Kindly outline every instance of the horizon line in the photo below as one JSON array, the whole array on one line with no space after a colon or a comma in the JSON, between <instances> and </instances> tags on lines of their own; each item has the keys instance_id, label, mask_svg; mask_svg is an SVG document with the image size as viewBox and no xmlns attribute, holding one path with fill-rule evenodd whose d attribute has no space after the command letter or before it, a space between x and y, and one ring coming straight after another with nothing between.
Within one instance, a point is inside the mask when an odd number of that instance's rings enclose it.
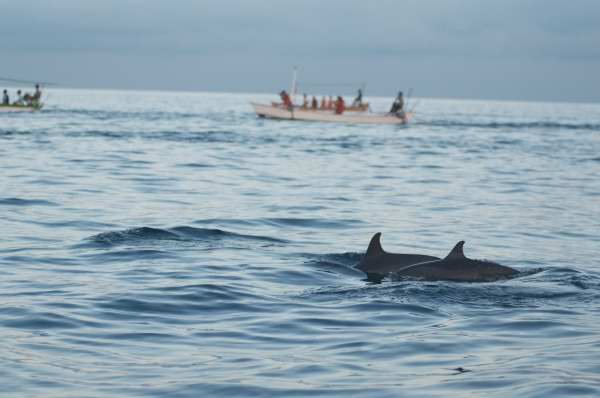
<instances>
[{"instance_id":1,"label":"horizon line","mask_svg":"<svg viewBox=\"0 0 600 398\"><path fill-rule=\"evenodd\" d=\"M195 93L218 94L268 95L271 94L277 97L277 91L261 91L253 92L220 90L178 89L146 88L87 87L62 85L53 82L50 87L46 87L42 81L40 84L44 91L51 90L76 90L130 92L148 92L171 93ZM469 97L423 96L411 95L410 98L414 98L432 100L448 100L471 101L507 102L526 103L540 103L563 104L596 105L600 105L600 101L586 100L575 100L533 99L500 98L482 97L475 98ZM21 89L30 85L20 84L18 85L6 85L1 89ZM362 96L364 97L381 98L379 99L389 98L394 99L395 95L388 96L376 95L367 95ZM296 94L298 97L302 94ZM352 97L352 95L344 95Z\"/></svg>"}]
</instances>

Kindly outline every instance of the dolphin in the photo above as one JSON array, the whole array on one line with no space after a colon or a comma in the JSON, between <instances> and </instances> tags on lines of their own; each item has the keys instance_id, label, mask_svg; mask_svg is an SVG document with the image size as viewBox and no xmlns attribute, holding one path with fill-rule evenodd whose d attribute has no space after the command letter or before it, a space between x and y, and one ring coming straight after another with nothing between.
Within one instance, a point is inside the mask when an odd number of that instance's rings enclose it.
<instances>
[{"instance_id":1,"label":"dolphin","mask_svg":"<svg viewBox=\"0 0 600 398\"><path fill-rule=\"evenodd\" d=\"M394 276L403 277L409 277L427 280L440 280L462 282L489 282L512 277L518 274L518 270L489 261L469 259L465 256L463 251L464 241L459 241L444 259L417 263L403 268L396 271Z\"/></svg>"},{"instance_id":2,"label":"dolphin","mask_svg":"<svg viewBox=\"0 0 600 398\"><path fill-rule=\"evenodd\" d=\"M379 280L391 273L397 272L402 269L415 264L440 260L440 258L432 256L416 254L398 254L388 253L384 251L380 243L381 233L377 232L372 238L367 249L366 253L359 263L356 268L366 273L369 280Z\"/></svg>"}]
</instances>

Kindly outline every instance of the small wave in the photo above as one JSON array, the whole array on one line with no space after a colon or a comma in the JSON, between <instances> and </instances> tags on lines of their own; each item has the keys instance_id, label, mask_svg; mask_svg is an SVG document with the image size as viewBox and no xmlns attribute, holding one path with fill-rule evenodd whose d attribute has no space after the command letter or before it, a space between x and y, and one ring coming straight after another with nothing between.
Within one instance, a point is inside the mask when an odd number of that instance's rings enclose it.
<instances>
[{"instance_id":1,"label":"small wave","mask_svg":"<svg viewBox=\"0 0 600 398\"><path fill-rule=\"evenodd\" d=\"M213 229L199 228L187 226L181 226L168 229L163 229L147 227L134 228L121 231L113 231L101 233L88 238L88 241L109 246L156 241L205 241L210 240L233 239L253 240L264 241L275 243L285 243L286 241L281 239L262 236L240 234L219 229Z\"/></svg>"},{"instance_id":2,"label":"small wave","mask_svg":"<svg viewBox=\"0 0 600 398\"><path fill-rule=\"evenodd\" d=\"M33 199L11 198L2 198L0 201L0 205L11 206L58 206L58 204L54 202L49 201L40 199Z\"/></svg>"},{"instance_id":3,"label":"small wave","mask_svg":"<svg viewBox=\"0 0 600 398\"><path fill-rule=\"evenodd\" d=\"M302 255L310 259L307 263L308 266L327 272L342 275L364 277L364 273L361 271L354 268L362 256L362 254L356 253L343 253L339 254L328 254L324 255L308 254Z\"/></svg>"}]
</instances>

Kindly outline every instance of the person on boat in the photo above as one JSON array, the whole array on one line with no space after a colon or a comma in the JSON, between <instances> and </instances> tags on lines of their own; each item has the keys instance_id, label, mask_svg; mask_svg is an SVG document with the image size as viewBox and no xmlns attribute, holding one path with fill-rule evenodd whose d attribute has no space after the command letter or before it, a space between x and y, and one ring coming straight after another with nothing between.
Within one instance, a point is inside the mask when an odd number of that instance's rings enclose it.
<instances>
[{"instance_id":1,"label":"person on boat","mask_svg":"<svg viewBox=\"0 0 600 398\"><path fill-rule=\"evenodd\" d=\"M308 100L307 95L305 92L303 95L303 102L302 107L303 109L307 109L308 107Z\"/></svg>"},{"instance_id":2,"label":"person on boat","mask_svg":"<svg viewBox=\"0 0 600 398\"><path fill-rule=\"evenodd\" d=\"M401 90L398 94L398 95L392 105L391 110L390 108L390 113L399 115L404 114L404 103L403 94Z\"/></svg>"},{"instance_id":3,"label":"person on boat","mask_svg":"<svg viewBox=\"0 0 600 398\"><path fill-rule=\"evenodd\" d=\"M321 102L320 108L322 109L326 109L327 107L327 103L326 98L327 97L323 96Z\"/></svg>"},{"instance_id":4,"label":"person on boat","mask_svg":"<svg viewBox=\"0 0 600 398\"><path fill-rule=\"evenodd\" d=\"M363 92L362 94L362 89L358 89L358 93L357 96L354 100L352 106L355 107L360 107L362 104L362 98Z\"/></svg>"},{"instance_id":5,"label":"person on boat","mask_svg":"<svg viewBox=\"0 0 600 398\"><path fill-rule=\"evenodd\" d=\"M26 92L23 96L23 100L25 105L30 106L32 105L32 101L33 97L32 95Z\"/></svg>"},{"instance_id":6,"label":"person on boat","mask_svg":"<svg viewBox=\"0 0 600 398\"><path fill-rule=\"evenodd\" d=\"M35 86L35 91L31 98L33 103L37 105L40 102L42 94L39 83L38 85L37 83Z\"/></svg>"},{"instance_id":7,"label":"person on boat","mask_svg":"<svg viewBox=\"0 0 600 398\"><path fill-rule=\"evenodd\" d=\"M326 109L330 110L333 109L334 106L331 94L328 98L326 106Z\"/></svg>"},{"instance_id":8,"label":"person on boat","mask_svg":"<svg viewBox=\"0 0 600 398\"><path fill-rule=\"evenodd\" d=\"M340 96L338 96L335 103L335 114L336 114L342 115L345 110L345 104L344 99Z\"/></svg>"},{"instance_id":9,"label":"person on boat","mask_svg":"<svg viewBox=\"0 0 600 398\"><path fill-rule=\"evenodd\" d=\"M282 90L280 94L284 107L288 108L288 109L293 107L293 105L290 97L288 93L284 90Z\"/></svg>"},{"instance_id":10,"label":"person on boat","mask_svg":"<svg viewBox=\"0 0 600 398\"><path fill-rule=\"evenodd\" d=\"M17 100L12 104L15 105L24 105L24 100L22 95L21 90L17 90Z\"/></svg>"},{"instance_id":11,"label":"person on boat","mask_svg":"<svg viewBox=\"0 0 600 398\"><path fill-rule=\"evenodd\" d=\"M318 106L318 101L316 97L314 96L313 95L311 103L311 107L313 110L317 110Z\"/></svg>"},{"instance_id":12,"label":"person on boat","mask_svg":"<svg viewBox=\"0 0 600 398\"><path fill-rule=\"evenodd\" d=\"M3 93L2 105L9 105L10 103L10 99L8 93L9 92L5 89L4 88Z\"/></svg>"}]
</instances>

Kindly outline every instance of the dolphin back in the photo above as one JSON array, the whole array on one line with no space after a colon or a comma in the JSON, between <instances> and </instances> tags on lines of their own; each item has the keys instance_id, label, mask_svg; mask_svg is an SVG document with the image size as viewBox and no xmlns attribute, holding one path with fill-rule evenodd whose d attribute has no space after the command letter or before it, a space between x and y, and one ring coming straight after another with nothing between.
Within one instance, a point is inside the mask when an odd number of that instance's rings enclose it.
<instances>
[{"instance_id":1,"label":"dolphin back","mask_svg":"<svg viewBox=\"0 0 600 398\"><path fill-rule=\"evenodd\" d=\"M518 272L512 268L488 261L471 259L466 257L463 251L464 241L459 241L444 259L419 263L410 266L400 270L395 275L405 277L411 277L428 280L442 280L464 282L488 282L515 276Z\"/></svg>"},{"instance_id":2,"label":"dolphin back","mask_svg":"<svg viewBox=\"0 0 600 398\"><path fill-rule=\"evenodd\" d=\"M438 257L416 254L396 254L386 252L382 247L380 241L382 233L378 232L372 238L366 251L365 255L356 268L370 275L374 275L385 276L392 272L396 272L401 269L410 265L439 259Z\"/></svg>"}]
</instances>

